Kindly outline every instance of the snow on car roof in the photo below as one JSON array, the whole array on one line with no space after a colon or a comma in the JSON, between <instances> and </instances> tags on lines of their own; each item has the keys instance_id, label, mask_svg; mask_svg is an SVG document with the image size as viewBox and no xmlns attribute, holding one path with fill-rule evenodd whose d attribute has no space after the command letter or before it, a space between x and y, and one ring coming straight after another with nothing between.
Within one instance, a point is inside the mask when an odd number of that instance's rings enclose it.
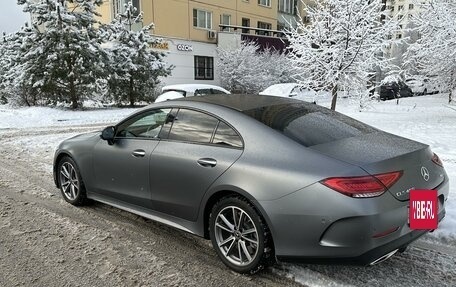
<instances>
[{"instance_id":1,"label":"snow on car roof","mask_svg":"<svg viewBox=\"0 0 456 287\"><path fill-rule=\"evenodd\" d=\"M226 90L221 87L215 85L203 84L178 84L174 85L169 85L162 88L162 92L163 92L171 90L180 90L193 93L198 89L214 89L222 91L228 94L230 94L230 92Z\"/></svg>"},{"instance_id":2,"label":"snow on car roof","mask_svg":"<svg viewBox=\"0 0 456 287\"><path fill-rule=\"evenodd\" d=\"M157 98L155 101L156 103L165 101L169 100L182 98L184 97L181 93L174 91L168 91L157 97Z\"/></svg>"},{"instance_id":3,"label":"snow on car roof","mask_svg":"<svg viewBox=\"0 0 456 287\"><path fill-rule=\"evenodd\" d=\"M296 83L283 83L281 84L275 84L270 86L263 91L259 93L260 95L279 96L283 96L288 97L291 93L294 88L299 85Z\"/></svg>"}]
</instances>

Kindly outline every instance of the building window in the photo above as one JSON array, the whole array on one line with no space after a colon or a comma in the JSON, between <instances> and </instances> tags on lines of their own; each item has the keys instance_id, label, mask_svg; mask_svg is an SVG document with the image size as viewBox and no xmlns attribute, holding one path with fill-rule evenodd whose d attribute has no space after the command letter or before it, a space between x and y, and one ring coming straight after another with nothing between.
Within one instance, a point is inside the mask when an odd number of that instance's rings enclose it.
<instances>
[{"instance_id":1,"label":"building window","mask_svg":"<svg viewBox=\"0 0 456 287\"><path fill-rule=\"evenodd\" d=\"M214 64L213 57L199 56L194 56L194 67L195 79L198 80L213 80L214 78Z\"/></svg>"},{"instance_id":2,"label":"building window","mask_svg":"<svg viewBox=\"0 0 456 287\"><path fill-rule=\"evenodd\" d=\"M404 8L404 6L403 5L399 5L398 7L398 11L402 11Z\"/></svg>"},{"instance_id":3,"label":"building window","mask_svg":"<svg viewBox=\"0 0 456 287\"><path fill-rule=\"evenodd\" d=\"M231 25L231 16L232 15L224 14L220 16L220 23L223 25ZM228 28L224 27L223 26L222 31L231 31L231 28Z\"/></svg>"},{"instance_id":4,"label":"building window","mask_svg":"<svg viewBox=\"0 0 456 287\"><path fill-rule=\"evenodd\" d=\"M279 0L279 11L285 13L287 13L295 15L297 14L297 8L296 10L297 4L297 0Z\"/></svg>"},{"instance_id":5,"label":"building window","mask_svg":"<svg viewBox=\"0 0 456 287\"><path fill-rule=\"evenodd\" d=\"M249 27L250 29L250 19L248 18L242 18L242 27ZM251 33L250 32L250 30L248 29L242 29L242 33L247 34Z\"/></svg>"},{"instance_id":6,"label":"building window","mask_svg":"<svg viewBox=\"0 0 456 287\"><path fill-rule=\"evenodd\" d=\"M125 5L129 3L127 2L132 2L133 7L136 8L134 15L135 16L139 15L140 11L140 0L112 0L113 6L113 12L114 18L118 16L117 15L121 14L125 12Z\"/></svg>"},{"instance_id":7,"label":"building window","mask_svg":"<svg viewBox=\"0 0 456 287\"><path fill-rule=\"evenodd\" d=\"M272 24L264 22L258 21L257 28L262 29L271 30L272 28ZM257 31L257 35L262 35L269 36L270 34L270 32L268 31Z\"/></svg>"},{"instance_id":8,"label":"building window","mask_svg":"<svg viewBox=\"0 0 456 287\"><path fill-rule=\"evenodd\" d=\"M391 6L391 11L394 12L395 11L395 7L393 6Z\"/></svg>"},{"instance_id":9,"label":"building window","mask_svg":"<svg viewBox=\"0 0 456 287\"><path fill-rule=\"evenodd\" d=\"M402 38L402 34L397 34L396 37L396 39L401 39Z\"/></svg>"},{"instance_id":10,"label":"building window","mask_svg":"<svg viewBox=\"0 0 456 287\"><path fill-rule=\"evenodd\" d=\"M271 6L271 0L258 0L258 4L262 6L272 7Z\"/></svg>"},{"instance_id":11,"label":"building window","mask_svg":"<svg viewBox=\"0 0 456 287\"><path fill-rule=\"evenodd\" d=\"M207 11L197 9L193 9L193 26L196 27L206 29L212 29L212 13Z\"/></svg>"},{"instance_id":12,"label":"building window","mask_svg":"<svg viewBox=\"0 0 456 287\"><path fill-rule=\"evenodd\" d=\"M402 19L404 15L401 14L397 16L398 21L399 20L403 20Z\"/></svg>"},{"instance_id":13,"label":"building window","mask_svg":"<svg viewBox=\"0 0 456 287\"><path fill-rule=\"evenodd\" d=\"M277 30L279 31L283 31L287 28L286 24L281 22L277 22Z\"/></svg>"},{"instance_id":14,"label":"building window","mask_svg":"<svg viewBox=\"0 0 456 287\"><path fill-rule=\"evenodd\" d=\"M409 10L413 10L414 8L414 4L409 4Z\"/></svg>"}]
</instances>

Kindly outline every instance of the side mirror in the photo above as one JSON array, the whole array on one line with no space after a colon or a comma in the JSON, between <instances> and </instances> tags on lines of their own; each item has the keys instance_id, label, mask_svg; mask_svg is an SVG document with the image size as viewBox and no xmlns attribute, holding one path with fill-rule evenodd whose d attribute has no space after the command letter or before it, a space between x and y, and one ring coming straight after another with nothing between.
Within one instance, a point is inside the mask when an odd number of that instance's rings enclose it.
<instances>
[{"instance_id":1,"label":"side mirror","mask_svg":"<svg viewBox=\"0 0 456 287\"><path fill-rule=\"evenodd\" d=\"M108 126L110 127L106 127L102 132L100 136L102 139L108 141L108 144L111 145L113 144L115 135L115 127L113 126Z\"/></svg>"}]
</instances>

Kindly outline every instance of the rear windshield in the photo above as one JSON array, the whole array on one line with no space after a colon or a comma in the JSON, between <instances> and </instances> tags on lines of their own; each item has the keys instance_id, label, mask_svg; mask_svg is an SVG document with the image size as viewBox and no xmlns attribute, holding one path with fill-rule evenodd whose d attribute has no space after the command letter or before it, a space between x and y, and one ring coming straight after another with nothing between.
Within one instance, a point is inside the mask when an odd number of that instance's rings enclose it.
<instances>
[{"instance_id":1,"label":"rear windshield","mask_svg":"<svg viewBox=\"0 0 456 287\"><path fill-rule=\"evenodd\" d=\"M286 136L307 147L326 143L346 138L374 132L378 130L370 126L336 112L311 103L296 103L294 104L284 104L262 107L244 111L245 114L280 132Z\"/></svg>"}]
</instances>

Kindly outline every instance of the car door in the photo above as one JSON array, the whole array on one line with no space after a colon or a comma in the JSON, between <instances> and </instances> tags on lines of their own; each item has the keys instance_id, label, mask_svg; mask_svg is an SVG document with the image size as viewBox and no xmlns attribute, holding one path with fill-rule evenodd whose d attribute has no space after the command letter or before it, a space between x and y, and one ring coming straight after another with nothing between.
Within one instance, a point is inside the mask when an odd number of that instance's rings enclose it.
<instances>
[{"instance_id":1,"label":"car door","mask_svg":"<svg viewBox=\"0 0 456 287\"><path fill-rule=\"evenodd\" d=\"M153 208L158 211L192 221L196 220L200 203L206 191L216 179L224 173L241 155L243 151L242 139L234 129L224 122L211 115L198 111L187 109L180 109L175 116L173 121L164 126L163 131L169 131L167 136L164 136L152 154L150 172Z\"/></svg>"},{"instance_id":2,"label":"car door","mask_svg":"<svg viewBox=\"0 0 456 287\"><path fill-rule=\"evenodd\" d=\"M96 193L129 203L149 208L151 207L150 201L151 197L150 189L149 168L150 155L157 146L159 142L159 134L164 124L171 109L154 109L143 112L128 119L116 127L116 135L112 144L102 140L97 143L95 147L93 160L95 176L95 191Z\"/></svg>"}]
</instances>

